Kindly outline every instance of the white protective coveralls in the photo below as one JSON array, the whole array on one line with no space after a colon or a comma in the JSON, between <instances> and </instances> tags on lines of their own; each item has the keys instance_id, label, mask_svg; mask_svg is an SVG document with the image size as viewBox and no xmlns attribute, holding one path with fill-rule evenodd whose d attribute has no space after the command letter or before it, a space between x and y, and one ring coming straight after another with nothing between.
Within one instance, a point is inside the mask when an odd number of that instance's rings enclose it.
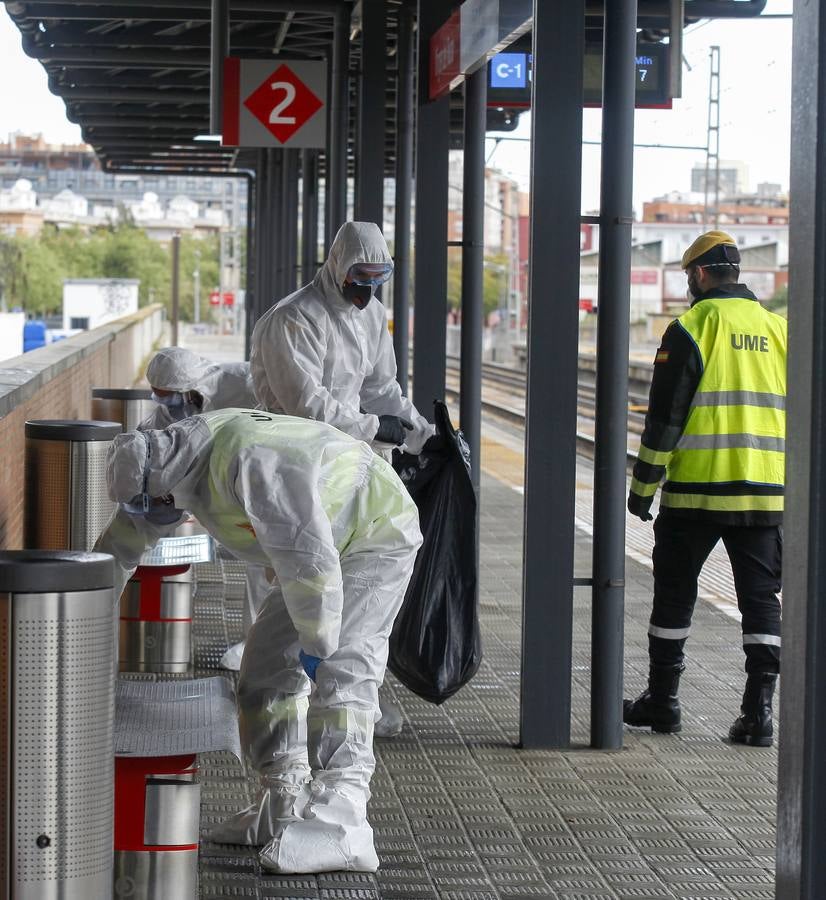
<instances>
[{"instance_id":1,"label":"white protective coveralls","mask_svg":"<svg viewBox=\"0 0 826 900\"><path fill-rule=\"evenodd\" d=\"M192 511L202 525L238 558L273 568L277 579L250 633L238 683L239 721L243 750L262 777L257 801L210 835L217 840L264 845L260 861L271 870L288 873L340 870L375 871L378 861L365 811L375 762L372 747L373 728L378 712L378 687L385 673L389 636L421 542L417 508L390 466L365 445L322 423L237 409L191 417L164 430L120 435L114 441L106 464L110 496L123 504L142 492L147 437L151 449L146 490L153 498L173 494L175 507ZM121 563L121 589L147 544L159 535L120 508L95 546ZM314 691L299 659L299 651L320 658Z\"/></svg>"},{"instance_id":2,"label":"white protective coveralls","mask_svg":"<svg viewBox=\"0 0 826 900\"><path fill-rule=\"evenodd\" d=\"M341 288L351 267L360 263L393 263L380 228L373 222L347 222L338 230L325 263L312 282L277 303L255 325L251 339L250 362L255 391L261 406L269 411L325 421L352 436L369 443L388 458L391 445L374 441L381 414L397 415L414 425L402 449L417 455L436 430L402 393L396 378L396 361L384 306L375 298L361 311L343 297ZM403 722L401 710L384 695L381 699L381 720L376 726L376 735L386 737L401 733Z\"/></svg>"},{"instance_id":3,"label":"white protective coveralls","mask_svg":"<svg viewBox=\"0 0 826 900\"><path fill-rule=\"evenodd\" d=\"M369 444L376 436L379 415L395 415L407 420L414 426L403 448L416 455L436 430L401 392L396 376L395 357L384 306L373 298L362 311L344 298L341 289L350 268L359 263L393 263L383 236L375 222L346 222L339 230L330 249L329 257L312 282L275 304L255 325L251 339L250 362L255 391L261 406L269 411L324 421Z\"/></svg>"},{"instance_id":4,"label":"white protective coveralls","mask_svg":"<svg viewBox=\"0 0 826 900\"><path fill-rule=\"evenodd\" d=\"M160 403L154 411L140 426L143 430L164 428L174 422L201 412L237 407L255 408L257 404L248 362L215 363L189 350L178 347L169 347L158 350L147 367L146 378L152 388L183 394L195 392L202 398L201 406L185 398L183 404L171 408ZM247 570L245 601L242 608L242 630L245 635L253 623L264 598L271 588L264 567L249 566ZM245 645L242 641L228 648L218 663L225 669L238 671Z\"/></svg>"}]
</instances>

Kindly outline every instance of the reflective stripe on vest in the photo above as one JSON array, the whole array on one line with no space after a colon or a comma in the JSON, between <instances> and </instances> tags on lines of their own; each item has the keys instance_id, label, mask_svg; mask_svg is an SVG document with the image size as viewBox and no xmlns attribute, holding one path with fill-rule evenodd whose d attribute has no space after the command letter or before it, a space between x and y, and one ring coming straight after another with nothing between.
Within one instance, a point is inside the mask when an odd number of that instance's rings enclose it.
<instances>
[{"instance_id":1,"label":"reflective stripe on vest","mask_svg":"<svg viewBox=\"0 0 826 900\"><path fill-rule=\"evenodd\" d=\"M680 440L666 463L666 479L661 500L662 506L718 512L781 512L783 507L787 330L784 318L765 310L758 302L747 298L703 299L677 320L697 347L704 367Z\"/></svg>"}]
</instances>

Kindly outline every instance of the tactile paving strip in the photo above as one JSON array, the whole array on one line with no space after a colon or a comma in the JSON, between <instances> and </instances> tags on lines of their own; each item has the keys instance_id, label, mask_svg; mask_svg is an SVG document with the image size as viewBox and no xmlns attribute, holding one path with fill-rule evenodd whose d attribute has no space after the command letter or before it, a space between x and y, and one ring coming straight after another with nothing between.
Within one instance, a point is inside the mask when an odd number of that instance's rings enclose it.
<instances>
[{"instance_id":1,"label":"tactile paving strip","mask_svg":"<svg viewBox=\"0 0 826 900\"><path fill-rule=\"evenodd\" d=\"M382 866L376 875L349 873L288 877L262 873L254 849L217 845L204 837L201 848L201 898L389 900L558 898L568 900L768 900L773 897L773 872L776 751L734 747L720 741L738 709L742 687L742 655L736 623L712 607L698 603L682 688L684 730L680 736L657 736L628 730L623 753L589 751L590 598L587 591L576 590L572 680L574 749L563 752L518 750L522 498L495 480L483 476L481 515L481 614L486 656L474 681L439 708L412 695L390 675L383 689L402 709L406 723L400 737L376 740L377 763L370 813ZM240 639L245 567L219 550L213 563L196 566L195 643L196 675L209 675L226 647ZM229 754L203 754L202 761L202 832L251 801L257 778ZM647 668L646 635L651 593L650 572L632 560L627 560L626 673L629 693L642 688ZM578 534L577 565L583 573L590 567L590 539Z\"/></svg>"}]
</instances>

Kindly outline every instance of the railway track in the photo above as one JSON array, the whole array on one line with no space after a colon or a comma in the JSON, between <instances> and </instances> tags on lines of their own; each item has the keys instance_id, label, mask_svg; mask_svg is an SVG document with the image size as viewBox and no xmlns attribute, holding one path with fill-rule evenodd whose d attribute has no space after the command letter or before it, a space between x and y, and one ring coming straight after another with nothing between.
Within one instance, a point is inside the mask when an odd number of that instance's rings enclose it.
<instances>
[{"instance_id":1,"label":"railway track","mask_svg":"<svg viewBox=\"0 0 826 900\"><path fill-rule=\"evenodd\" d=\"M526 373L497 363L482 363L482 412L523 430L525 423ZM595 357L591 354L580 354L577 405L579 422L577 433L578 452L587 457L593 457L594 449L593 425L595 410ZM642 433L652 366L633 362L629 367L629 404L628 423L629 433L638 435ZM447 357L447 394L455 400L459 395L459 360L455 357ZM629 449L628 457L629 465L633 465L637 455Z\"/></svg>"}]
</instances>

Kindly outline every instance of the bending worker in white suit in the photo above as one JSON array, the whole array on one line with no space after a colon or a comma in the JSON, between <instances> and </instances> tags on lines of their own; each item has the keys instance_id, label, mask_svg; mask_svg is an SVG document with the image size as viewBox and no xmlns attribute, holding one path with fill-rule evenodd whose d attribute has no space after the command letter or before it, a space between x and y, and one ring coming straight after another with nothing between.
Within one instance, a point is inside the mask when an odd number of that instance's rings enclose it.
<instances>
[{"instance_id":1,"label":"bending worker in white suit","mask_svg":"<svg viewBox=\"0 0 826 900\"><path fill-rule=\"evenodd\" d=\"M262 779L256 802L218 828L212 839L264 846L259 858L266 868L283 874L340 870L373 871L379 866L365 812L375 763L371 742L391 630L421 542L417 509L391 467L365 445L322 423L237 409L194 416L160 431L134 432L116 437L106 462L109 493L121 506L95 547L116 557L124 583L146 546L178 521L182 510L192 511L202 525L238 558L273 568L278 579L249 635L238 686L241 745Z\"/></svg>"},{"instance_id":2,"label":"bending worker in white suit","mask_svg":"<svg viewBox=\"0 0 826 900\"><path fill-rule=\"evenodd\" d=\"M385 454L397 446L417 455L435 432L435 427L422 417L410 399L404 396L396 379L396 363L384 306L374 298L376 288L392 277L393 263L380 228L373 222L347 222L337 231L328 258L312 282L278 302L256 324L251 337L250 364L255 391L263 409L327 422ZM382 698L382 718L375 731L384 737L401 731L401 712Z\"/></svg>"},{"instance_id":3,"label":"bending worker in white suit","mask_svg":"<svg viewBox=\"0 0 826 900\"><path fill-rule=\"evenodd\" d=\"M255 408L257 404L248 362L215 363L189 350L178 347L167 347L158 351L149 363L146 374L157 408L140 426L142 430L163 428L172 423L202 412L230 408ZM245 636L255 619L258 610L271 586L264 567L249 565L246 574L246 594L242 609L242 631ZM220 665L226 669L238 671L246 642L242 641L229 647L220 660Z\"/></svg>"}]
</instances>

